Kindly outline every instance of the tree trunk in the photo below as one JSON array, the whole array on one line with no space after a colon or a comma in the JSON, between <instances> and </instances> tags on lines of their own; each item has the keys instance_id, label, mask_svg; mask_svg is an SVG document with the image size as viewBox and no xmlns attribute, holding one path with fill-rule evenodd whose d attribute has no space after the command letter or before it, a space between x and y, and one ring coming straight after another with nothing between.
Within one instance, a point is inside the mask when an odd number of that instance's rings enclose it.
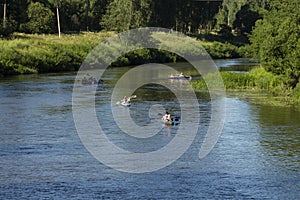
<instances>
[{"instance_id":1,"label":"tree trunk","mask_svg":"<svg viewBox=\"0 0 300 200\"><path fill-rule=\"evenodd\" d=\"M3 14L4 12L3 17L3 28L7 27L6 26L6 15L7 5L6 0L4 0L4 9Z\"/></svg>"},{"instance_id":2,"label":"tree trunk","mask_svg":"<svg viewBox=\"0 0 300 200\"><path fill-rule=\"evenodd\" d=\"M86 5L87 3L86 8L85 14L86 20L85 24L86 22L86 31L89 31L89 26L88 28L89 22L88 24L89 19L88 21L88 16L90 8L90 0L86 0Z\"/></svg>"},{"instance_id":3,"label":"tree trunk","mask_svg":"<svg viewBox=\"0 0 300 200\"><path fill-rule=\"evenodd\" d=\"M56 7L57 17L58 29L59 39L61 37L60 26L59 12L58 0L56 2Z\"/></svg>"}]
</instances>

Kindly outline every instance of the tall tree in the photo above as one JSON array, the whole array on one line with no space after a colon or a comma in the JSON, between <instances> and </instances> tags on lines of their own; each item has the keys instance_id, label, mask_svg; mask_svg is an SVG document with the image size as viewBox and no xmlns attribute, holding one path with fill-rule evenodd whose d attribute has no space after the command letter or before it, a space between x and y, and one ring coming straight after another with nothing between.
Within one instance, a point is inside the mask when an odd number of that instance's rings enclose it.
<instances>
[{"instance_id":1,"label":"tall tree","mask_svg":"<svg viewBox=\"0 0 300 200\"><path fill-rule=\"evenodd\" d=\"M43 5L42 3L36 2L31 2L28 7L27 13L29 21L23 26L23 30L30 33L51 33L53 32L55 17L54 13L48 8Z\"/></svg>"},{"instance_id":2,"label":"tall tree","mask_svg":"<svg viewBox=\"0 0 300 200\"><path fill-rule=\"evenodd\" d=\"M94 30L99 30L103 29L103 28L100 23L101 22L104 15L106 13L107 7L112 1L113 0L92 0L91 3L91 10L90 12L91 16L90 23L90 27Z\"/></svg>"},{"instance_id":3,"label":"tall tree","mask_svg":"<svg viewBox=\"0 0 300 200\"><path fill-rule=\"evenodd\" d=\"M106 14L103 16L102 21L100 24L107 30L112 30L120 32L123 31L128 30L132 28L136 28L146 26L149 22L151 13L150 6L150 1L148 0L114 0L108 5Z\"/></svg>"},{"instance_id":4,"label":"tall tree","mask_svg":"<svg viewBox=\"0 0 300 200\"><path fill-rule=\"evenodd\" d=\"M59 11L59 0L56 0L56 8L57 22L58 29L59 39L61 36L60 24Z\"/></svg>"},{"instance_id":5,"label":"tall tree","mask_svg":"<svg viewBox=\"0 0 300 200\"><path fill-rule=\"evenodd\" d=\"M284 1L280 0L272 0L271 11L266 14L263 20L257 21L251 37L252 46L261 62L261 64L265 67L267 71L270 71L275 74L283 75L286 79L288 85L294 88L299 81L300 75L300 28L299 24L300 20L300 0L294 0Z\"/></svg>"},{"instance_id":6,"label":"tall tree","mask_svg":"<svg viewBox=\"0 0 300 200\"><path fill-rule=\"evenodd\" d=\"M60 21L59 11L60 1L61 0L49 0L49 3L55 7L56 13L57 23L57 27L59 38L61 37Z\"/></svg>"},{"instance_id":7,"label":"tall tree","mask_svg":"<svg viewBox=\"0 0 300 200\"><path fill-rule=\"evenodd\" d=\"M222 4L222 6L217 16L216 17L217 21L217 25L219 26L223 24L225 24L230 27L233 28L233 22L235 21L237 12L241 9L242 6L246 4L247 0L224 0Z\"/></svg>"},{"instance_id":8,"label":"tall tree","mask_svg":"<svg viewBox=\"0 0 300 200\"><path fill-rule=\"evenodd\" d=\"M3 28L6 28L6 16L7 8L7 4L6 0L4 0L3 7Z\"/></svg>"},{"instance_id":9,"label":"tall tree","mask_svg":"<svg viewBox=\"0 0 300 200\"><path fill-rule=\"evenodd\" d=\"M260 12L255 11L252 9L251 9L249 4L245 4L247 5L242 6L241 10L236 14L236 18L233 24L233 27L239 34L246 35L250 34L252 32L252 28L255 26L255 22L259 19L263 18L262 17L259 13Z\"/></svg>"},{"instance_id":10,"label":"tall tree","mask_svg":"<svg viewBox=\"0 0 300 200\"><path fill-rule=\"evenodd\" d=\"M85 27L87 32L89 29L89 18L90 6L90 2L91 4L90 0L85 0Z\"/></svg>"},{"instance_id":11,"label":"tall tree","mask_svg":"<svg viewBox=\"0 0 300 200\"><path fill-rule=\"evenodd\" d=\"M150 21L151 26L153 26L167 28L172 29L170 28L176 29L176 19L177 5L177 1L175 0L163 0L165 1L157 0L153 0L152 2L151 9L152 7L151 23Z\"/></svg>"}]
</instances>

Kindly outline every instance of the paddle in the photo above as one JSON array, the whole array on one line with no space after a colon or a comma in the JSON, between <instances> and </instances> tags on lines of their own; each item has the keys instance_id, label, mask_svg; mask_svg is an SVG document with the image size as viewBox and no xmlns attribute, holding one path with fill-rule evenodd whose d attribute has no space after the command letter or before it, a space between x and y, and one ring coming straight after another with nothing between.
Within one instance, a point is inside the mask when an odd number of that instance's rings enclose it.
<instances>
[{"instance_id":1,"label":"paddle","mask_svg":"<svg viewBox=\"0 0 300 200\"><path fill-rule=\"evenodd\" d=\"M173 117L175 118L171 118L174 119L176 121L177 121L182 117L178 116ZM149 120L162 119L160 118L149 118ZM172 119L172 121L173 121L173 120Z\"/></svg>"},{"instance_id":2,"label":"paddle","mask_svg":"<svg viewBox=\"0 0 300 200\"><path fill-rule=\"evenodd\" d=\"M137 98L137 95L133 95L127 98L128 99L133 99ZM121 102L122 101L117 101L116 103L118 106Z\"/></svg>"}]
</instances>

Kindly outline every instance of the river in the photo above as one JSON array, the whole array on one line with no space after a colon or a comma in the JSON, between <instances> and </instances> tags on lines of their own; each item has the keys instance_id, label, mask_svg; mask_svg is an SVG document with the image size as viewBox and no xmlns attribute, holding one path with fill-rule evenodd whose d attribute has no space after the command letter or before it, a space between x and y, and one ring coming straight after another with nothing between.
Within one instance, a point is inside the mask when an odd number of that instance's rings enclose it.
<instances>
[{"instance_id":1,"label":"river","mask_svg":"<svg viewBox=\"0 0 300 200\"><path fill-rule=\"evenodd\" d=\"M209 155L202 159L197 156L203 139L203 134L207 131L210 119L210 100L207 93L197 93L201 115L198 132L192 144L180 158L168 166L157 171L139 174L125 173L110 168L100 162L91 155L80 140L75 127L72 111L72 95L75 73L29 75L1 78L0 85L0 199L141 199L300 199L300 112L287 107L279 107L264 105L258 105L241 98L226 96L226 115L224 127L217 143ZM128 139L120 131L111 117L101 123L109 139L122 148L138 152L145 152L155 150L170 142L174 137L181 124L164 128L156 135L144 141ZM130 110L132 116L137 124L141 126L150 119L147 114L150 104L171 105L171 110L176 113L178 109L174 95L164 87L152 85L148 85L137 90L137 98L133 100ZM96 101L98 117L109 116L110 103L109 98L112 85L127 68L114 68L108 70L103 86L97 88ZM216 60L217 65L235 71L254 64L239 60ZM233 69L236 64L239 69Z\"/></svg>"}]
</instances>

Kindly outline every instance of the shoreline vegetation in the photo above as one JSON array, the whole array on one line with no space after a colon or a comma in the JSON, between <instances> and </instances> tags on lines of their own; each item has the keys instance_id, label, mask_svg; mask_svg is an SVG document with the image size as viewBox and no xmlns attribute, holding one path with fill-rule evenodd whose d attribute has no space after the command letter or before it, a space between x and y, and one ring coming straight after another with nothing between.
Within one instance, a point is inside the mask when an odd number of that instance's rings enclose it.
<instances>
[{"instance_id":1,"label":"shoreline vegetation","mask_svg":"<svg viewBox=\"0 0 300 200\"><path fill-rule=\"evenodd\" d=\"M114 32L83 32L78 34L66 34L59 38L55 35L14 33L11 37L13 39L0 39L0 46L1 50L0 55L0 76L39 73L64 72L69 71L77 71L84 60L90 51L104 40L117 34ZM112 66L127 66L143 64L151 62L168 63L184 61L181 57L172 53L160 50L146 49L142 49L125 54L116 61L112 63ZM245 51L245 46L239 47L227 42L211 42L197 39L193 37L194 40L204 47L210 56L215 59L228 58L237 58L242 57L247 54ZM159 33L152 36L152 39L156 42L158 41L161 46L174 42L167 33ZM191 46L185 44L183 40L181 43L176 39L176 48L180 47L180 51L184 53L191 51Z\"/></svg>"},{"instance_id":2,"label":"shoreline vegetation","mask_svg":"<svg viewBox=\"0 0 300 200\"><path fill-rule=\"evenodd\" d=\"M279 75L275 75L270 72L267 72L262 66L251 69L248 73L220 72L224 85L226 92L229 96L234 96L249 100L254 103L259 104L264 104L280 106L290 106L296 109L300 109L300 86L299 82L295 88L289 87L284 76ZM205 82L203 78L199 79L199 80L192 82L192 87L197 91L207 91L207 87ZM214 84L215 76L214 74L207 74L205 78L206 81L213 81L210 83Z\"/></svg>"}]
</instances>

